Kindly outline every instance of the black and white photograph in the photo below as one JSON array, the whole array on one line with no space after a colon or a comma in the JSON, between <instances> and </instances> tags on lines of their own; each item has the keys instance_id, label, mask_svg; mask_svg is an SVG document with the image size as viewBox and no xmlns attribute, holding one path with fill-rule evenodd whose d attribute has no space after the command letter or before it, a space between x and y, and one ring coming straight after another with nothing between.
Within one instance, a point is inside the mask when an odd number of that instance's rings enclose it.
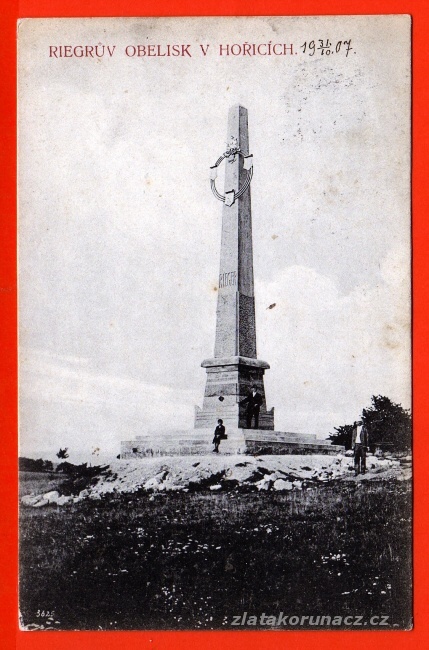
<instances>
[{"instance_id":1,"label":"black and white photograph","mask_svg":"<svg viewBox=\"0 0 429 650\"><path fill-rule=\"evenodd\" d=\"M19 523L19 617L21 630L412 630L411 214L410 209L411 19L405 15L203 18L58 18L21 20L18 26Z\"/></svg>"}]
</instances>

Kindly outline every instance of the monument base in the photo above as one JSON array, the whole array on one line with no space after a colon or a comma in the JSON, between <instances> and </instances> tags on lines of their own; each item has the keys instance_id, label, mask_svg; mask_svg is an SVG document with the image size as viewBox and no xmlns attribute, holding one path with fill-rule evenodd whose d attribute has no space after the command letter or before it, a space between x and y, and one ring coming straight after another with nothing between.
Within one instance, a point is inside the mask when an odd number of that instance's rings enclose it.
<instances>
[{"instance_id":1,"label":"monument base","mask_svg":"<svg viewBox=\"0 0 429 650\"><path fill-rule=\"evenodd\" d=\"M333 445L328 441L319 439L313 434L305 434L257 429L229 428L227 432L228 438L220 442L219 453L226 455L234 455L238 454L251 455L317 454L335 455L344 451L344 447L337 445ZM213 453L213 428L207 429L198 429L149 434L142 436L137 436L135 440L121 442L121 459L166 456L172 456L205 455Z\"/></svg>"},{"instance_id":2,"label":"monument base","mask_svg":"<svg viewBox=\"0 0 429 650\"><path fill-rule=\"evenodd\" d=\"M195 406L195 429L215 428L219 417L228 430L247 427L246 407L239 404L247 397L255 384L262 398L262 402L259 415L258 428L262 430L274 431L274 408L267 410L263 378L265 370L269 368L269 364L261 360L240 356L206 359L201 364L206 370L207 375L203 407Z\"/></svg>"}]
</instances>

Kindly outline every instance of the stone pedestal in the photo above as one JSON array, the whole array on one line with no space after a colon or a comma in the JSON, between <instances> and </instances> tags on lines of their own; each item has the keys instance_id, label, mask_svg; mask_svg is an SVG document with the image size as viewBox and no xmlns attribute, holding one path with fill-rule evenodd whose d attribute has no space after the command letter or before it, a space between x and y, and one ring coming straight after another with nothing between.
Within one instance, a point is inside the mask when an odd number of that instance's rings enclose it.
<instances>
[{"instance_id":1,"label":"stone pedestal","mask_svg":"<svg viewBox=\"0 0 429 650\"><path fill-rule=\"evenodd\" d=\"M195 429L210 427L214 429L220 417L228 431L231 428L246 428L246 407L239 404L250 392L253 385L257 386L258 391L261 395L263 400L259 416L259 429L274 430L274 408L267 410L263 378L265 370L269 368L268 363L260 360L237 356L238 357L208 359L202 362L202 367L206 368L207 376L206 385L202 409L197 406L195 408Z\"/></svg>"}]
</instances>

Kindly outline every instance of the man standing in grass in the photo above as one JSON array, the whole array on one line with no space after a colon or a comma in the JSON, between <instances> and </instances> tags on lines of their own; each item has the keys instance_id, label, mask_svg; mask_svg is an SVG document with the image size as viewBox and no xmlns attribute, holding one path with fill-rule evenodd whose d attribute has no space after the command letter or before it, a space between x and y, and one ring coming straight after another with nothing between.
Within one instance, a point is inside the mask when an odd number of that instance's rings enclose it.
<instances>
[{"instance_id":1,"label":"man standing in grass","mask_svg":"<svg viewBox=\"0 0 429 650\"><path fill-rule=\"evenodd\" d=\"M362 421L355 421L354 423L352 435L352 449L354 452L354 461L355 473L356 477L360 473L365 474L366 470L366 456L368 445L368 430Z\"/></svg>"},{"instance_id":2,"label":"man standing in grass","mask_svg":"<svg viewBox=\"0 0 429 650\"><path fill-rule=\"evenodd\" d=\"M213 441L214 447L214 452L219 453L219 447L220 441L226 437L225 434L225 428L223 425L223 420L219 418L218 423L218 424L215 430L214 435Z\"/></svg>"}]
</instances>

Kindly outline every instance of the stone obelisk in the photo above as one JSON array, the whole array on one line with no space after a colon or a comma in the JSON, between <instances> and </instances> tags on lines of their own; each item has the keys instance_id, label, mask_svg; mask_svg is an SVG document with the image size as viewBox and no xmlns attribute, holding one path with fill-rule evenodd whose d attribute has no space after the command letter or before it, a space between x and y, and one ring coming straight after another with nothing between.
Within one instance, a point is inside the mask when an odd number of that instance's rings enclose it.
<instances>
[{"instance_id":1,"label":"stone obelisk","mask_svg":"<svg viewBox=\"0 0 429 650\"><path fill-rule=\"evenodd\" d=\"M246 408L239 405L255 384L263 399L259 419L259 429L274 430L274 408L267 412L263 378L265 370L269 368L268 363L257 359L252 235L252 223L250 185L252 166L252 158L249 153L248 112L243 106L237 105L230 109L228 119L227 150L212 169L212 188L216 197L223 201L221 246L216 321L216 329L214 357L204 360L201 365L206 369L207 377L202 410L196 406L195 429L214 428L218 418L222 418L227 429L242 429L246 427ZM225 169L224 195L218 194L214 184L219 162L224 160Z\"/></svg>"},{"instance_id":2,"label":"stone obelisk","mask_svg":"<svg viewBox=\"0 0 429 650\"><path fill-rule=\"evenodd\" d=\"M264 371L269 368L268 363L257 359L255 315L250 187L253 171L253 164L249 149L247 110L241 106L233 106L229 112L226 150L211 169L211 188L216 198L223 202L221 248L216 319L216 331L214 357L201 362L207 373L203 407L195 408L195 424L193 430L147 430L133 440L121 441L121 458L142 458L155 456L202 455L212 452L211 441L218 418L222 418L229 438L221 443L221 454L290 454L313 453L336 454L344 449L325 440L318 440L314 434L274 431L274 408L267 412L264 385ZM254 384L262 397L258 429L247 429L246 406L239 404L250 392ZM224 195L220 194L216 186L216 177L221 164L225 167L225 180Z\"/></svg>"}]
</instances>

